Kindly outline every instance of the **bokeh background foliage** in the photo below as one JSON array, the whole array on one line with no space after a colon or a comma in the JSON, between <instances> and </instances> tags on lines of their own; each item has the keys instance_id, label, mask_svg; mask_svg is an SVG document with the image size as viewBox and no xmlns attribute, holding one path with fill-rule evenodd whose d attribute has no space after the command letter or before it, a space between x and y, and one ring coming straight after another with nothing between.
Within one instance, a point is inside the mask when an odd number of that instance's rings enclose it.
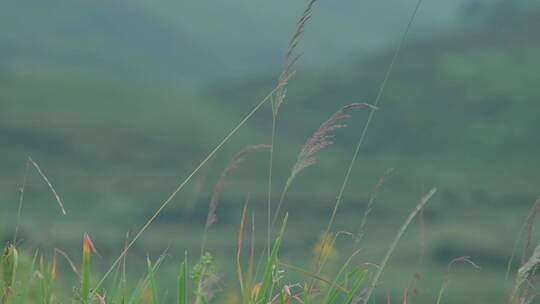
<instances>
[{"instance_id":1,"label":"bokeh background foliage","mask_svg":"<svg viewBox=\"0 0 540 304\"><path fill-rule=\"evenodd\" d=\"M0 167L1 237L10 240L15 224L19 191L28 155L40 164L62 197L68 214L62 217L48 188L34 171L29 172L20 234L24 247L48 250L58 247L76 256L83 233L89 231L102 257L95 266L104 268L122 246L125 232L137 230L200 159L275 83L290 33L305 3L301 1L229 1L221 3L200 1L114 1L110 2L6 0L0 8L0 128ZM440 188L426 212L425 259L415 301L432 304L450 260L466 254L482 267L482 271L458 270L447 292L448 303L497 303L504 299L506 262L526 211L538 195L540 139L539 50L540 9L534 1L432 1L425 1L395 67L339 210L336 230L355 232L377 179L391 168L366 228L361 260L377 262L409 210L432 185ZM319 2L300 46L304 53L279 117L275 162L275 192L277 196L305 139L334 111L351 102L372 102L415 1L359 1ZM197 254L212 189L228 160L245 145L270 142L271 108L264 108L248 124L172 203L129 254L134 273L144 272L145 255L159 255L167 246L172 257L163 262L178 266L186 249ZM283 260L309 268L313 248L326 224L355 142L368 113L359 111L337 134L334 145L319 156L317 164L299 176L289 193L285 207L290 218L281 253ZM236 234L242 209L248 193L263 245L268 154L259 152L248 157L226 186L218 212L218 221L209 233L208 247L225 277L231 276ZM380 292L400 296L414 273L418 254L418 229L412 226L383 276ZM342 258L349 254L350 238L339 239L335 255ZM157 274L165 278L176 272L164 267Z\"/></svg>"}]
</instances>

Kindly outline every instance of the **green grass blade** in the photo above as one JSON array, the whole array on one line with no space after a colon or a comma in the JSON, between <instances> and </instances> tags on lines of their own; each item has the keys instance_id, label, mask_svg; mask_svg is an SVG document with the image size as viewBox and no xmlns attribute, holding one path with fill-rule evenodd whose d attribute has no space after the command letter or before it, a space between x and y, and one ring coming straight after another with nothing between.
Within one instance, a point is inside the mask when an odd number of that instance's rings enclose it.
<instances>
[{"instance_id":1,"label":"green grass blade","mask_svg":"<svg viewBox=\"0 0 540 304\"><path fill-rule=\"evenodd\" d=\"M303 293L303 300L304 304L310 304L310 298L309 289L306 283L304 284Z\"/></svg>"},{"instance_id":2,"label":"green grass blade","mask_svg":"<svg viewBox=\"0 0 540 304\"><path fill-rule=\"evenodd\" d=\"M187 298L188 294L187 289L187 272L188 274L187 267L187 252L184 259L184 260L181 265L180 269L180 273L178 279L178 304L187 304Z\"/></svg>"},{"instance_id":3,"label":"green grass blade","mask_svg":"<svg viewBox=\"0 0 540 304\"><path fill-rule=\"evenodd\" d=\"M128 302L129 304L138 303L139 303L142 296L142 294L145 288L147 288L149 283L150 283L150 277L148 272L146 276L146 277L138 283L131 295ZM166 251L162 253L162 254L156 261L153 266L153 271L156 272L164 261L166 255Z\"/></svg>"},{"instance_id":4,"label":"green grass blade","mask_svg":"<svg viewBox=\"0 0 540 304\"><path fill-rule=\"evenodd\" d=\"M345 298L342 304L349 304L357 293L361 285L365 279L366 275L367 272L364 270L360 270L360 272L357 276L349 292L347 293Z\"/></svg>"},{"instance_id":5,"label":"green grass blade","mask_svg":"<svg viewBox=\"0 0 540 304\"><path fill-rule=\"evenodd\" d=\"M268 259L263 278L262 284L255 302L258 303L267 303L271 296L269 293L272 283L272 276L276 266L277 268L277 259L278 253L284 234L285 228L287 224L288 218L288 214L286 214L283 221L279 234L276 240L272 249L271 254Z\"/></svg>"},{"instance_id":6,"label":"green grass blade","mask_svg":"<svg viewBox=\"0 0 540 304\"><path fill-rule=\"evenodd\" d=\"M154 268L150 259L151 258L147 258L147 268L149 281L151 292L151 304L159 304L157 287L155 280L155 275Z\"/></svg>"},{"instance_id":7,"label":"green grass blade","mask_svg":"<svg viewBox=\"0 0 540 304\"><path fill-rule=\"evenodd\" d=\"M96 250L91 240L89 235L85 232L83 239L83 259L81 269L81 282L80 297L81 303L86 304L90 303L90 275L91 257L91 253Z\"/></svg>"}]
</instances>

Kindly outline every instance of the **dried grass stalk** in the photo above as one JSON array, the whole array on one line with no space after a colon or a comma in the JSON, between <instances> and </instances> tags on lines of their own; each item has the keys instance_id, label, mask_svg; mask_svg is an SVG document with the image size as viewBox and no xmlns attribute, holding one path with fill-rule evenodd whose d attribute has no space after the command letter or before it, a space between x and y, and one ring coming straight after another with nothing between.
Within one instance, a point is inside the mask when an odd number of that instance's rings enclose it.
<instances>
[{"instance_id":1,"label":"dried grass stalk","mask_svg":"<svg viewBox=\"0 0 540 304\"><path fill-rule=\"evenodd\" d=\"M280 107L285 98L286 92L286 87L290 78L294 75L296 63L302 54L295 54L295 51L299 43L301 35L303 32L308 21L311 17L314 4L315 4L316 0L309 0L308 4L297 24L295 31L288 45L287 51L284 60L284 68L279 77L276 91L271 103L272 105L272 114L274 119L276 118Z\"/></svg>"},{"instance_id":2,"label":"dried grass stalk","mask_svg":"<svg viewBox=\"0 0 540 304\"><path fill-rule=\"evenodd\" d=\"M380 190L384 184L386 178L392 174L395 169L391 168L386 170L384 174L380 177L375 187L371 193L369 199L367 207L363 214L359 228L357 233L354 237L354 250L356 250L360 242L365 234L365 227L367 224L368 219L371 212L372 211L378 196Z\"/></svg>"},{"instance_id":3,"label":"dried grass stalk","mask_svg":"<svg viewBox=\"0 0 540 304\"><path fill-rule=\"evenodd\" d=\"M367 294L366 295L363 303L368 303L373 291L377 285L379 279L388 261L395 249L398 243L404 234L407 228L413 220L426 205L430 200L437 190L437 188L433 188L425 195L424 195L413 211L412 211L403 224L394 239L383 259L367 290Z\"/></svg>"},{"instance_id":4,"label":"dried grass stalk","mask_svg":"<svg viewBox=\"0 0 540 304\"><path fill-rule=\"evenodd\" d=\"M204 230L203 239L201 250L201 255L206 243L206 239L208 230L217 220L216 210L217 210L219 203L221 194L227 184L227 180L232 173L238 168L244 159L246 155L254 151L265 148L269 148L270 146L266 144L258 144L256 145L250 145L245 147L236 154L229 163L222 173L219 179L214 188L209 206L207 217Z\"/></svg>"},{"instance_id":5,"label":"dried grass stalk","mask_svg":"<svg viewBox=\"0 0 540 304\"><path fill-rule=\"evenodd\" d=\"M462 257L453 258L455 259L451 260L447 267L447 269L444 276L444 280L439 292L436 304L440 304L441 302L442 296L446 290L448 286L450 279L450 275L458 263L465 263L471 266L476 270L480 270L481 268L477 264L473 262L469 256L460 256Z\"/></svg>"},{"instance_id":6,"label":"dried grass stalk","mask_svg":"<svg viewBox=\"0 0 540 304\"><path fill-rule=\"evenodd\" d=\"M43 172L38 164L30 157L28 159L30 163L34 166L38 173L46 183L51 191L60 207L61 211L65 216L66 214L66 210L65 210L63 202L50 181L47 177Z\"/></svg>"}]
</instances>

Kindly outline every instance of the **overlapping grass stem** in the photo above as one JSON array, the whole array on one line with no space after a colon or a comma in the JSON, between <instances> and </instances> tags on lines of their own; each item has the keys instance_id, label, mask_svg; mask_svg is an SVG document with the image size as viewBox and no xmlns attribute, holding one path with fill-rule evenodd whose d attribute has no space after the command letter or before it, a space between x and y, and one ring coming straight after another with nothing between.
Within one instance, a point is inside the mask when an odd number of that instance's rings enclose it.
<instances>
[{"instance_id":1,"label":"overlapping grass stem","mask_svg":"<svg viewBox=\"0 0 540 304\"><path fill-rule=\"evenodd\" d=\"M276 209L273 221L273 225L274 225L279 216L286 194L295 178L304 170L315 164L317 155L320 151L334 143L332 140L334 134L332 133L338 129L346 127L344 121L351 117L348 112L355 110L366 108L373 111L377 108L367 103L351 103L341 108L320 125L316 132L310 137L308 139L302 147L297 157L297 159L286 182L281 194L278 205Z\"/></svg>"}]
</instances>

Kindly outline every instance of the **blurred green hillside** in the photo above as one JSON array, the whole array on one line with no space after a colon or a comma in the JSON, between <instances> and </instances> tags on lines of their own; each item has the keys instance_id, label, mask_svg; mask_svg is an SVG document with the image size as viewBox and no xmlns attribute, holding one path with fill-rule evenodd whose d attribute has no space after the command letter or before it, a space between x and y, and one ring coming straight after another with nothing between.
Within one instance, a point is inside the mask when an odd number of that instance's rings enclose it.
<instances>
[{"instance_id":1,"label":"blurred green hillside","mask_svg":"<svg viewBox=\"0 0 540 304\"><path fill-rule=\"evenodd\" d=\"M284 49L296 22L304 7L304 1L255 1L233 0L225 2L163 0L158 2L117 0L105 2L54 0L45 2L36 0L8 0L3 2L0 14L0 26L5 30L0 33L1 62L14 73L50 73L60 72L64 75L92 76L109 81L118 80L153 82L189 89L195 83L243 77L255 73L279 71ZM304 46L306 53L303 63L308 66L317 66L339 62L343 58L363 53L390 44L400 36L400 29L415 1L362 1L345 0L338 4L323 1L319 4L309 31L305 33ZM417 35L448 30L458 22L464 0L450 2L437 0L425 5L424 12L417 22L420 26Z\"/></svg>"},{"instance_id":2,"label":"blurred green hillside","mask_svg":"<svg viewBox=\"0 0 540 304\"><path fill-rule=\"evenodd\" d=\"M167 196L209 151L274 85L288 37L304 3L245 1L218 3L163 1L160 6L141 1L92 2L56 0L44 1L6 1L0 13L0 36L0 171L1 232L7 240L13 231L19 194L28 155L39 163L64 201L68 214L62 217L51 194L35 172L30 170L25 196L21 232L25 246L47 249L60 246L74 255L83 232L90 231L103 257L119 252L125 232L139 228ZM439 192L426 212L427 228L425 272L420 284L419 304L434 298L449 260L466 254L483 267L481 272L464 271L448 292L448 304L474 298L476 303L494 303L503 297L505 263L526 211L538 195L540 140L539 40L540 12L532 1L491 3L465 0L461 2L427 1L412 29L413 34L400 55L370 129L338 215L337 230L356 231L369 196L380 176L390 167L396 171L387 179L368 225L362 259L377 263L405 216L429 187L438 186ZM340 4L321 2L302 40L303 63L292 81L279 119L274 196L278 194L303 143L327 117L344 105L356 101L373 102L414 1L346 1ZM317 165L303 173L295 183L285 205L292 218L283 251L284 258L308 268L311 261L304 258L327 220L367 114L358 111L334 139L336 144L320 154ZM134 250L135 257L158 253L170 244L172 255L179 256L186 249L197 250L213 186L227 161L245 145L270 141L270 108L258 113L158 219ZM225 270L235 249L234 239L242 207L248 194L263 236L268 154L261 152L248 157L225 190L216 225L210 232L209 250L226 253L220 263ZM393 293L400 296L416 266L417 231L413 229L400 247L382 284ZM349 241L341 240L340 256L347 256Z\"/></svg>"}]
</instances>

